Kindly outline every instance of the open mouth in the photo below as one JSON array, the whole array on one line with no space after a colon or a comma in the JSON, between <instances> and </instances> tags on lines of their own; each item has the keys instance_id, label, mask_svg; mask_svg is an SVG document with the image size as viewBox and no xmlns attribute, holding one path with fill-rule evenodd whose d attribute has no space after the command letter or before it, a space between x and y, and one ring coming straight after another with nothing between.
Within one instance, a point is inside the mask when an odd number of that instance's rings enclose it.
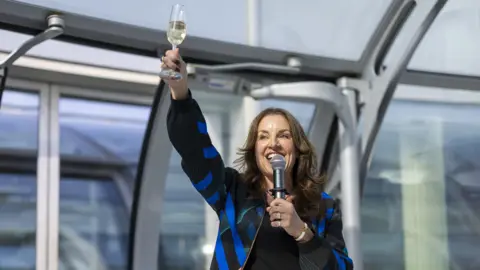
<instances>
[{"instance_id":1,"label":"open mouth","mask_svg":"<svg viewBox=\"0 0 480 270\"><path fill-rule=\"evenodd\" d=\"M276 155L280 155L285 156L283 154L274 152L272 153L270 153L266 155L266 157L269 161L270 160Z\"/></svg>"}]
</instances>

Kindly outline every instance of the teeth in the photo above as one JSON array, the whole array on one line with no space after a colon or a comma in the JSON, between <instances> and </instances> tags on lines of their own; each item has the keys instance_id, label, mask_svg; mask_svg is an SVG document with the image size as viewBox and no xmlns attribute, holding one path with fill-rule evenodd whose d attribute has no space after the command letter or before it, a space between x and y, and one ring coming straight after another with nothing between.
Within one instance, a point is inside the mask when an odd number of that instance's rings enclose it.
<instances>
[{"instance_id":1,"label":"teeth","mask_svg":"<svg viewBox=\"0 0 480 270\"><path fill-rule=\"evenodd\" d=\"M272 153L268 155L267 158L268 159L270 160L271 159L276 155L278 154L276 153Z\"/></svg>"}]
</instances>

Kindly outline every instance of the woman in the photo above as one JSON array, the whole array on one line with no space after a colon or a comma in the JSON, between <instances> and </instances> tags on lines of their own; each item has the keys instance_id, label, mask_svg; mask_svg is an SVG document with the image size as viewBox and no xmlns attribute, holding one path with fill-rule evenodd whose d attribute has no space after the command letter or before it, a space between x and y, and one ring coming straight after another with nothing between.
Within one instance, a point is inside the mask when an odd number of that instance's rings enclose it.
<instances>
[{"instance_id":1,"label":"woman","mask_svg":"<svg viewBox=\"0 0 480 270\"><path fill-rule=\"evenodd\" d=\"M167 126L170 139L174 147L182 158L182 167L194 186L216 212L220 220L220 227L211 269L243 269L248 270L271 269L305 270L310 269L353 269L352 261L348 257L342 235L342 223L339 209L332 198L322 192L323 182L315 175L316 159L312 146L297 120L287 111L279 109L268 109L259 114L251 125L246 143L237 162L242 166L244 172L240 173L235 169L226 167L211 142L203 114L188 88L185 63L181 59L177 50L167 52L162 59L162 65L182 73L184 79L178 81L168 80L172 101L167 118ZM286 188L289 195L285 199L273 199L269 191L273 186L272 169L269 160L275 155L283 155L286 161Z\"/></svg>"}]
</instances>

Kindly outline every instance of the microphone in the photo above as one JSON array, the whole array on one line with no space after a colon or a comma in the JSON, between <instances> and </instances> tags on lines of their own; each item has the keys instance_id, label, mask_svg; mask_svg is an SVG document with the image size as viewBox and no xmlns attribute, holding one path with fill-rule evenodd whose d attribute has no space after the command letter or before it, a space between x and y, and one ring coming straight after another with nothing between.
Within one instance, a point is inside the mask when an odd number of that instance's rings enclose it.
<instances>
[{"instance_id":1,"label":"microphone","mask_svg":"<svg viewBox=\"0 0 480 270\"><path fill-rule=\"evenodd\" d=\"M277 154L272 157L270 161L271 167L272 165L274 180L274 189L272 189L274 198L280 198L285 199L286 197L286 190L284 184L284 175L286 164L285 158L281 155Z\"/></svg>"}]
</instances>

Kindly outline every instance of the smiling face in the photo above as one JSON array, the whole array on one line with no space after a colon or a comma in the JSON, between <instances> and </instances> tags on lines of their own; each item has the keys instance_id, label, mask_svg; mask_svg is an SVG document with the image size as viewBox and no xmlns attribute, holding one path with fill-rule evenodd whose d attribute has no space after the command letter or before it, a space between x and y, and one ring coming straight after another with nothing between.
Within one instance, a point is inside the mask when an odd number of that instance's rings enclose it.
<instances>
[{"instance_id":1,"label":"smiling face","mask_svg":"<svg viewBox=\"0 0 480 270\"><path fill-rule=\"evenodd\" d=\"M271 179L273 176L273 171L269 161L273 155L279 154L285 157L286 163L286 174L290 176L296 159L295 147L292 135L292 130L287 120L284 116L277 114L273 114L271 115L267 115L259 122L258 129L256 136L255 150L256 162L260 171L266 178Z\"/></svg>"},{"instance_id":2,"label":"smiling face","mask_svg":"<svg viewBox=\"0 0 480 270\"><path fill-rule=\"evenodd\" d=\"M291 113L284 109L271 107L263 110L254 118L249 128L247 137L243 146L237 152L239 156L234 163L241 174L241 180L247 185L249 196L260 199L265 199L265 195L268 190L273 188L273 173L269 160L275 153L284 156L286 161L285 188L294 198L296 212L302 217L309 218L317 218L319 213L324 213L324 201L321 195L325 184L325 178L319 175L317 164L316 152L306 133L299 122Z\"/></svg>"}]
</instances>

